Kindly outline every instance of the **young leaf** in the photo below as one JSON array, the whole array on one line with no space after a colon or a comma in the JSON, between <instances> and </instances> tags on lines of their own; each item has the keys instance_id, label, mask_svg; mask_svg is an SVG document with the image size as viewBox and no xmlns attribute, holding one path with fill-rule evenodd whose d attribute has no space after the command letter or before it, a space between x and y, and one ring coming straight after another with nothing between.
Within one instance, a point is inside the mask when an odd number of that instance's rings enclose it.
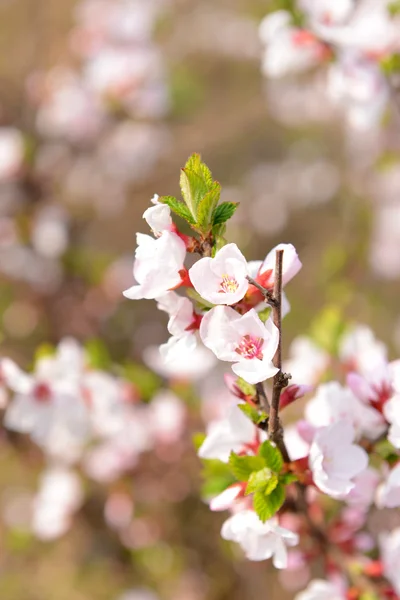
<instances>
[{"instance_id":1,"label":"young leaf","mask_svg":"<svg viewBox=\"0 0 400 600\"><path fill-rule=\"evenodd\" d=\"M212 216L220 198L221 188L220 184L218 182L214 182L211 189L205 195L199 202L197 209L197 222L202 233L207 233L211 230L212 226Z\"/></svg>"},{"instance_id":2,"label":"young leaf","mask_svg":"<svg viewBox=\"0 0 400 600\"><path fill-rule=\"evenodd\" d=\"M212 188L214 184L211 173L207 166L201 162L201 157L197 154L193 154L188 160L185 166L181 171L180 184L183 198L189 210L195 221L197 221L197 208L199 203Z\"/></svg>"},{"instance_id":3,"label":"young leaf","mask_svg":"<svg viewBox=\"0 0 400 600\"><path fill-rule=\"evenodd\" d=\"M239 388L246 396L250 396L255 397L256 395L256 387L253 385L247 382L243 379L240 377L236 380L236 384Z\"/></svg>"},{"instance_id":4,"label":"young leaf","mask_svg":"<svg viewBox=\"0 0 400 600\"><path fill-rule=\"evenodd\" d=\"M263 323L265 323L268 319L271 313L271 308L267 306L263 310L258 313L258 316Z\"/></svg>"},{"instance_id":5,"label":"young leaf","mask_svg":"<svg viewBox=\"0 0 400 600\"><path fill-rule=\"evenodd\" d=\"M285 487L279 483L274 490L269 495L265 495L263 492L257 491L253 497L253 503L254 509L261 521L265 522L267 520L273 517L281 507L285 499Z\"/></svg>"},{"instance_id":6,"label":"young leaf","mask_svg":"<svg viewBox=\"0 0 400 600\"><path fill-rule=\"evenodd\" d=\"M298 480L298 477L293 473L285 473L279 477L279 482L285 485L287 485L294 482Z\"/></svg>"},{"instance_id":7,"label":"young leaf","mask_svg":"<svg viewBox=\"0 0 400 600\"><path fill-rule=\"evenodd\" d=\"M215 226L224 223L230 219L233 215L238 207L239 203L228 202L224 202L217 207L214 212L212 220L213 226Z\"/></svg>"},{"instance_id":8,"label":"young leaf","mask_svg":"<svg viewBox=\"0 0 400 600\"><path fill-rule=\"evenodd\" d=\"M242 404L238 404L238 408L256 425L258 425L267 419L268 415L264 412L259 413L257 409L249 404L240 403Z\"/></svg>"},{"instance_id":9,"label":"young leaf","mask_svg":"<svg viewBox=\"0 0 400 600\"><path fill-rule=\"evenodd\" d=\"M232 472L236 478L240 481L247 481L252 473L255 471L258 471L264 468L265 466L264 460L258 456L238 456L232 451L229 458L229 465Z\"/></svg>"},{"instance_id":10,"label":"young leaf","mask_svg":"<svg viewBox=\"0 0 400 600\"><path fill-rule=\"evenodd\" d=\"M191 225L195 225L195 220L192 216L186 205L175 198L171 196L164 196L160 198L159 197L159 201L163 203L168 205L172 211L180 217L187 221Z\"/></svg>"},{"instance_id":11,"label":"young leaf","mask_svg":"<svg viewBox=\"0 0 400 600\"><path fill-rule=\"evenodd\" d=\"M283 465L283 459L281 453L277 447L273 445L269 441L265 441L259 448L258 455L264 459L266 466L276 473L280 473L282 469Z\"/></svg>"},{"instance_id":12,"label":"young leaf","mask_svg":"<svg viewBox=\"0 0 400 600\"><path fill-rule=\"evenodd\" d=\"M245 494L248 495L252 493L258 492L262 492L266 495L269 495L277 486L279 482L278 480L278 476L266 467L259 471L252 473L249 478Z\"/></svg>"}]
</instances>

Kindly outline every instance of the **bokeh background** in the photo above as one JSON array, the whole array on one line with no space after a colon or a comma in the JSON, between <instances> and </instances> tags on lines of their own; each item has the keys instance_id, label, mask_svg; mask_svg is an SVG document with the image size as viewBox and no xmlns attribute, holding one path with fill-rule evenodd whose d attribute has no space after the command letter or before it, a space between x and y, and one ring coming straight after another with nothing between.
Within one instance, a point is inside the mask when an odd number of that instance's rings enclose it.
<instances>
[{"instance_id":1,"label":"bokeh background","mask_svg":"<svg viewBox=\"0 0 400 600\"><path fill-rule=\"evenodd\" d=\"M258 24L273 4L267 0L85 0L0 0L0 333L3 353L29 369L39 348L68 336L89 343L99 365L129 363L142 398L147 401L162 380L142 364L144 348L166 341L165 318L151 302L129 302L120 293L130 285L136 231L148 232L142 215L153 195L179 195L179 170L192 152L199 152L223 187L224 199L242 203L228 228L227 239L237 242L249 259L262 258L277 242L293 242L304 264L302 273L287 289L293 309L285 322L286 355L290 340L299 334L336 329L345 320L369 323L395 356L400 346L398 303L400 268L400 169L398 165L398 116L386 126L355 132L346 126L338 110L321 96L319 74L268 83L262 75ZM177 377L167 383L185 401L186 425L166 452L156 448L142 456L138 465L107 486L85 481L85 500L65 535L54 541L39 540L28 530L26 515L44 463L40 451L22 438L2 431L0 442L0 597L8 600L241 600L288 598L268 563L251 564L218 536L224 516L212 514L200 499L201 469L192 444L192 434L205 428L199 406L217 392L209 385L190 382ZM123 535L104 509L128 514L129 534Z\"/></svg>"}]
</instances>

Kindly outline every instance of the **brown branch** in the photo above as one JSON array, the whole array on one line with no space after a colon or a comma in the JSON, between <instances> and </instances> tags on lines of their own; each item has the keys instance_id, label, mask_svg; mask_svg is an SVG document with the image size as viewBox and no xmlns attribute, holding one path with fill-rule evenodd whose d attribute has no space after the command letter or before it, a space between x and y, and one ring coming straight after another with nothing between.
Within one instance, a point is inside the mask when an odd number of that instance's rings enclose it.
<instances>
[{"instance_id":1,"label":"brown branch","mask_svg":"<svg viewBox=\"0 0 400 600\"><path fill-rule=\"evenodd\" d=\"M272 292L269 290L265 288L254 279L252 277L248 276L247 275L247 279L251 285L252 285L258 289L264 297L267 303L271 306L275 306L278 304L277 303Z\"/></svg>"},{"instance_id":2,"label":"brown branch","mask_svg":"<svg viewBox=\"0 0 400 600\"><path fill-rule=\"evenodd\" d=\"M280 422L279 413L279 409L280 397L282 389L287 386L288 380L290 377L282 372L282 310L282 287L283 265L283 258L284 250L277 250L276 254L275 277L273 295L274 303L272 306L272 315L273 321L278 330L279 336L278 346L272 362L278 370L273 380L273 388L269 418L268 433L269 439L275 443L282 453L285 462L291 462L283 438L283 430Z\"/></svg>"}]
</instances>

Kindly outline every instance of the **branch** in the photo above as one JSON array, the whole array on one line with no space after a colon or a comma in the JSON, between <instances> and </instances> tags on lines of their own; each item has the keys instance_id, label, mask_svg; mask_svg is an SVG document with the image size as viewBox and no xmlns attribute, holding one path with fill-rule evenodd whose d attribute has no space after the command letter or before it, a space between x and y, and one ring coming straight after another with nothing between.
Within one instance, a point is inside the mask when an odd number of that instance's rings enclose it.
<instances>
[{"instance_id":1,"label":"branch","mask_svg":"<svg viewBox=\"0 0 400 600\"><path fill-rule=\"evenodd\" d=\"M254 279L252 277L248 276L247 275L247 279L251 285L252 285L258 289L264 297L266 301L270 306L274 306L275 307L277 306L277 302L272 292L269 290L265 288Z\"/></svg>"},{"instance_id":2,"label":"branch","mask_svg":"<svg viewBox=\"0 0 400 600\"><path fill-rule=\"evenodd\" d=\"M273 388L269 418L268 433L269 439L275 443L282 453L285 462L291 462L283 439L283 431L279 417L279 409L280 397L282 389L287 386L289 376L283 373L281 369L282 365L282 315L281 311L282 303L282 287L283 265L283 258L284 250L277 250L276 254L275 277L273 295L272 315L273 321L279 332L279 337L278 346L273 361L274 366L279 369L273 380Z\"/></svg>"}]
</instances>

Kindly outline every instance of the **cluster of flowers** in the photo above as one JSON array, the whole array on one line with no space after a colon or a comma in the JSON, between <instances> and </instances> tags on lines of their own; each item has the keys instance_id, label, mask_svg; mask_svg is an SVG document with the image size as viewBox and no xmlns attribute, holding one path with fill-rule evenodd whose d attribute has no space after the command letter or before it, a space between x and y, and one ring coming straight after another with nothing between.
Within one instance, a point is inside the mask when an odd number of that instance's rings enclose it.
<instances>
[{"instance_id":1,"label":"cluster of flowers","mask_svg":"<svg viewBox=\"0 0 400 600\"><path fill-rule=\"evenodd\" d=\"M0 126L0 195L1 203L0 226L2 241L0 245L0 271L10 278L24 281L40 292L52 293L60 287L64 276L61 258L68 249L73 228L95 210L100 215L116 214L123 208L131 185L146 178L157 162L164 147L166 135L162 121L169 109L166 75L161 51L154 40L154 30L164 5L156 0L144 3L137 0L84 0L76 7L75 24L69 36L71 56L47 72L30 73L27 82L28 103L33 107L31 123L23 130L13 126ZM29 230L21 227L19 216L26 211L29 206Z\"/></svg>"},{"instance_id":2,"label":"cluster of flowers","mask_svg":"<svg viewBox=\"0 0 400 600\"><path fill-rule=\"evenodd\" d=\"M376 532L370 531L367 519L374 509L400 507L400 402L399 361L388 362L386 348L364 327L357 328L343 336L335 359L307 338L296 339L292 349L292 357L284 367L293 375L293 383L286 387L290 376L283 373L278 359L280 344L280 316L287 313L289 306L283 293L278 306L281 289L302 267L293 245L280 243L263 261L248 263L236 245L227 243L218 228L227 207L218 204L218 195L205 222L203 208L214 184L207 167L194 155L182 171L181 185L184 202L168 197L153 199L153 206L143 214L155 237L139 234L134 267L135 285L125 292L126 297L155 299L160 309L168 312L170 340L159 350L165 362L178 362L189 354L195 362L200 342L221 361L232 363L232 372L225 379L234 398L225 414L209 424L206 436L199 448L199 456L208 463L206 471L211 483L208 498L212 510L229 510L231 515L221 528L222 538L238 542L250 560L272 559L275 566L292 574L291 584L304 586L311 577L310 565L323 557L327 581L313 580L305 591L296 596L297 600L364 598L397 598L400 594L400 581L397 565L400 558L400 528L390 531L383 521L376 542ZM282 430L278 419L278 429L270 428L278 388L278 409L290 413L303 395L312 395L304 407L305 417ZM185 218L198 236L188 236L179 231L171 218L171 209ZM187 252L200 254L201 258L188 269L185 262ZM274 377L272 389L268 391L262 382ZM171 290L186 290L188 298ZM344 382L326 380L333 375ZM287 547L298 546L297 550L288 552ZM218 470L213 481L213 464Z\"/></svg>"},{"instance_id":3,"label":"cluster of flowers","mask_svg":"<svg viewBox=\"0 0 400 600\"><path fill-rule=\"evenodd\" d=\"M391 94L390 85L384 73L384 67L395 68L395 55L399 50L399 36L400 24L398 16L399 8L396 2L385 0L339 0L333 3L328 0L296 0L291 11L277 11L267 16L260 26L260 37L266 48L263 63L264 73L270 77L281 77L290 73L298 73L322 65L326 65L326 90L330 98L344 106L347 118L351 125L357 128L367 128L381 119Z\"/></svg>"},{"instance_id":4,"label":"cluster of flowers","mask_svg":"<svg viewBox=\"0 0 400 600\"><path fill-rule=\"evenodd\" d=\"M55 352L38 358L33 373L25 373L11 359L1 359L2 403L5 411L3 424L7 430L27 435L42 450L47 464L41 477L40 488L30 507L32 518L30 530L41 539L53 539L67 532L73 514L81 505L85 497L78 467L93 480L105 485L113 482L136 467L142 454L156 447L165 448L179 439L183 430L186 417L184 405L171 391L159 390L148 404L142 402L135 384L122 376L117 376L91 366L90 354L71 338L60 342ZM132 500L110 493L105 515L106 521L117 528L130 525Z\"/></svg>"}]
</instances>

